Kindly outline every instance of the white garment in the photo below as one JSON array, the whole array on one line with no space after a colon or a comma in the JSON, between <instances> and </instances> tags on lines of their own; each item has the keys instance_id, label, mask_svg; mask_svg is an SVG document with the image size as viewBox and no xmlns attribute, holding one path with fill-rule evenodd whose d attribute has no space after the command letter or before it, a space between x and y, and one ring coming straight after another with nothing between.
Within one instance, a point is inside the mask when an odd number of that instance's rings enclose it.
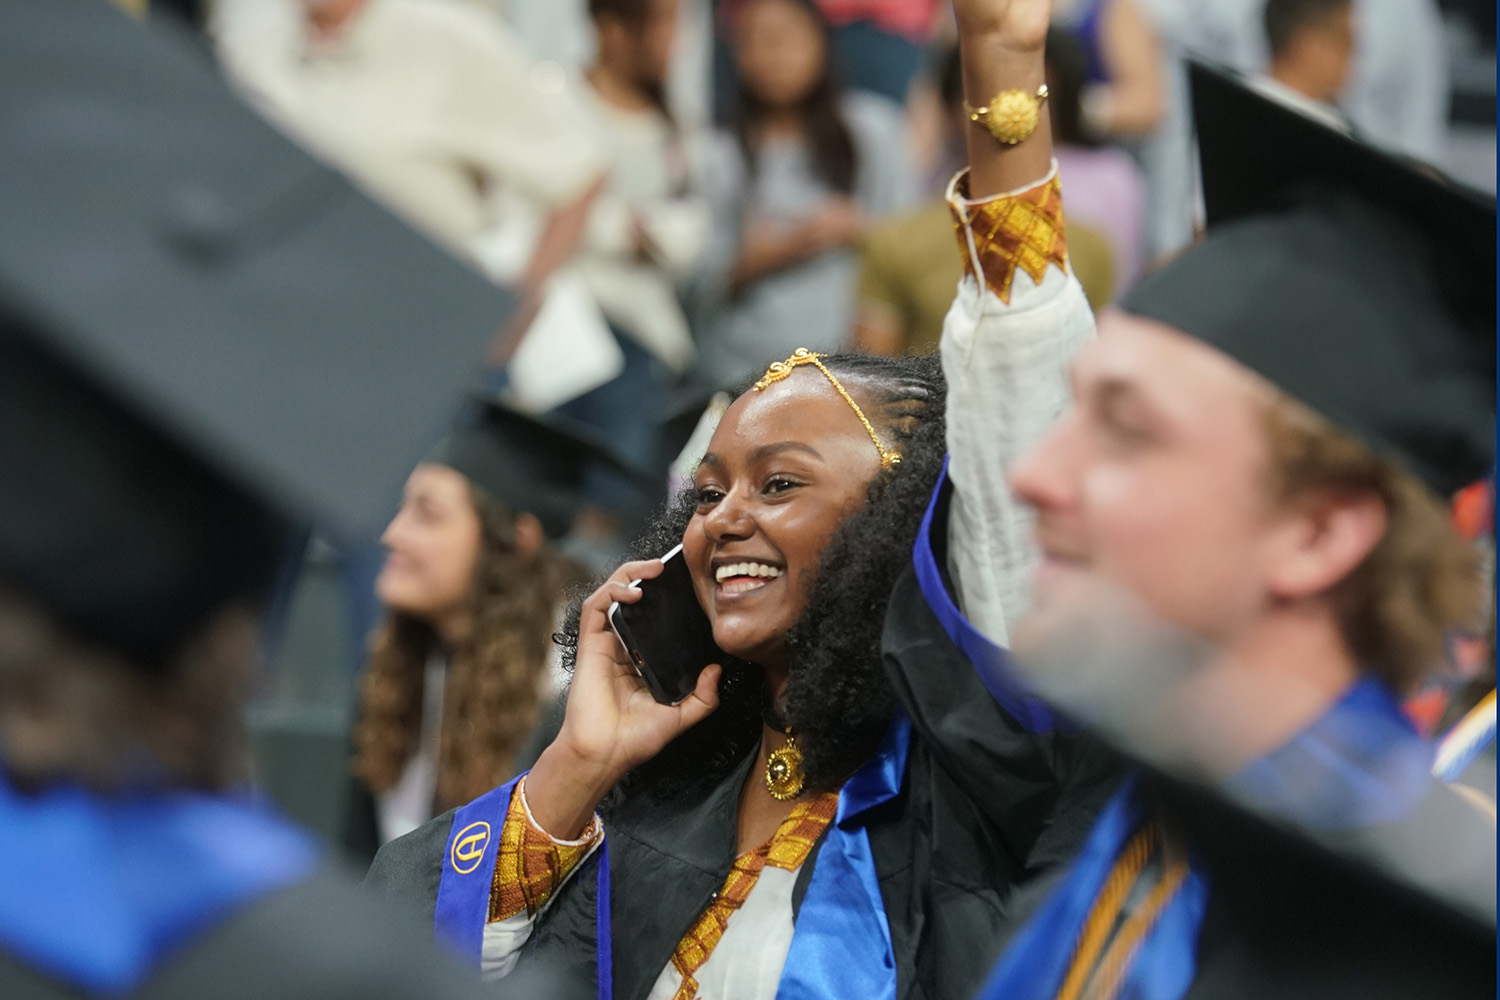
<instances>
[{"instance_id":1,"label":"white garment","mask_svg":"<svg viewBox=\"0 0 1500 1000\"><path fill-rule=\"evenodd\" d=\"M1350 133L1350 127L1347 118L1334 106L1310 97L1270 76L1257 74L1247 78L1247 82L1259 93L1288 107L1303 115L1339 132Z\"/></svg>"},{"instance_id":2,"label":"white garment","mask_svg":"<svg viewBox=\"0 0 1500 1000\"><path fill-rule=\"evenodd\" d=\"M962 607L972 622L993 642L1005 643L1008 622L1023 610L1037 558L1028 509L1010 493L1005 476L1011 464L1036 442L1068 402L1067 364L1074 353L1094 333L1093 313L1075 276L1050 266L1039 284L1020 271L1014 279L1008 306L973 277L963 277L945 325L940 353L948 383L947 428L951 475L958 491L950 518L950 562ZM793 933L792 889L797 872L765 867L740 910L731 915L723 938L696 975L702 1000L774 1000ZM503 975L513 967L535 921L523 912L485 927L480 963L487 976ZM649 995L649 1000L670 1000L682 981L669 960ZM632 905L650 906L650 900L615 901L615 913L626 914Z\"/></svg>"},{"instance_id":3,"label":"white garment","mask_svg":"<svg viewBox=\"0 0 1500 1000\"><path fill-rule=\"evenodd\" d=\"M386 843L410 832L432 818L436 788L446 667L446 662L440 655L433 655L426 663L424 677L421 727L416 750L404 767L401 777L394 786L377 797L377 810L381 842Z\"/></svg>"},{"instance_id":4,"label":"white garment","mask_svg":"<svg viewBox=\"0 0 1500 1000\"><path fill-rule=\"evenodd\" d=\"M980 632L997 645L1008 646L1008 625L1025 613L1039 559L1031 510L1012 495L1007 479L1011 465L1034 445L1061 414L1069 400L1068 364L1094 332L1093 314L1076 276L1049 266L1039 285L1019 269L1013 280L1009 305L966 275L944 325L940 350L947 387L947 433L949 473L956 490L950 513L949 566L964 613ZM973 254L973 234L968 230L968 242ZM982 274L976 255L974 271ZM957 199L950 185L950 202ZM975 202L957 202L967 208Z\"/></svg>"},{"instance_id":5,"label":"white garment","mask_svg":"<svg viewBox=\"0 0 1500 1000\"><path fill-rule=\"evenodd\" d=\"M1354 13L1355 49L1349 76L1339 103L1363 137L1441 167L1446 146L1449 85L1448 53L1441 14L1435 0L1357 0ZM1143 0L1161 29L1184 49L1250 74L1267 72L1270 59L1264 24L1264 0Z\"/></svg>"},{"instance_id":6,"label":"white garment","mask_svg":"<svg viewBox=\"0 0 1500 1000\"><path fill-rule=\"evenodd\" d=\"M769 866L763 869L745 902L729 919L722 938L704 963L693 975L699 986L698 996L704 1000L774 1000L794 933L792 897L799 869L787 870ZM682 984L682 976L673 964L668 963L648 995L648 1000L672 1000Z\"/></svg>"},{"instance_id":7,"label":"white garment","mask_svg":"<svg viewBox=\"0 0 1500 1000\"><path fill-rule=\"evenodd\" d=\"M370 0L335 43L310 42L297 5L286 0L228 0L213 21L219 55L238 86L270 118L357 180L366 190L456 251L471 255L474 241L492 227L512 224L511 215L522 211L529 225L582 194L603 169L600 139L582 124L580 106L564 74L538 73L501 20L468 0Z\"/></svg>"},{"instance_id":8,"label":"white garment","mask_svg":"<svg viewBox=\"0 0 1500 1000\"><path fill-rule=\"evenodd\" d=\"M624 110L600 98L587 82L579 82L593 130L603 137L609 150L608 181L592 209L583 245L575 267L606 317L676 373L684 370L696 356L691 333L677 296L676 284L696 266L707 244L711 219L706 200L689 192L694 174L689 143L679 138L659 110ZM647 260L637 255L637 227L643 233L651 252Z\"/></svg>"},{"instance_id":9,"label":"white garment","mask_svg":"<svg viewBox=\"0 0 1500 1000\"><path fill-rule=\"evenodd\" d=\"M852 248L830 251L754 280L731 297L729 286L745 226L752 220L791 229L810 218L836 191L817 173L811 148L802 139L778 138L763 143L752 170L735 135L721 131L709 144L705 183L714 218L709 248L702 263L696 295L706 372L717 383L729 385L802 347L828 352L842 349L852 329L858 278L858 257ZM914 175L904 149L904 123L900 108L886 99L858 91L846 93L841 110L857 155L852 197L866 221L880 220L916 204Z\"/></svg>"}]
</instances>

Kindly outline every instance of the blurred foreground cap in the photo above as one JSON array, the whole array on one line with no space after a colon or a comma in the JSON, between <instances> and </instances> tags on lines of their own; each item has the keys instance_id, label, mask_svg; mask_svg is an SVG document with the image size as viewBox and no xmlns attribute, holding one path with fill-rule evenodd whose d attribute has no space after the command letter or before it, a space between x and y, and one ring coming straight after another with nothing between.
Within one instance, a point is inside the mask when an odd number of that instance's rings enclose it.
<instances>
[{"instance_id":1,"label":"blurred foreground cap","mask_svg":"<svg viewBox=\"0 0 1500 1000\"><path fill-rule=\"evenodd\" d=\"M388 519L404 477L452 417L459 390L513 301L284 138L240 102L199 50L165 24L141 25L108 4L83 0L12 0L0 33L0 583L38 602L74 632L149 666L168 656L209 614L231 599L263 596L291 522L315 520L336 533L369 538Z\"/></svg>"},{"instance_id":2,"label":"blurred foreground cap","mask_svg":"<svg viewBox=\"0 0 1500 1000\"><path fill-rule=\"evenodd\" d=\"M526 512L538 517L548 538L557 540L568 534L575 517L587 502L584 490L584 473L590 466L607 466L650 487L644 476L624 463L585 426L555 415L531 416L500 401L476 399L439 446L428 457L428 461L447 465L464 475L470 482L517 513Z\"/></svg>"},{"instance_id":3,"label":"blurred foreground cap","mask_svg":"<svg viewBox=\"0 0 1500 1000\"><path fill-rule=\"evenodd\" d=\"M1413 472L1444 497L1487 474L1494 452L1496 246L1495 201L1418 164L1362 143L1248 87L1240 78L1195 61L1190 72L1209 229L1207 237L1133 290L1122 303L1125 311L1164 323L1211 344Z\"/></svg>"}]
</instances>

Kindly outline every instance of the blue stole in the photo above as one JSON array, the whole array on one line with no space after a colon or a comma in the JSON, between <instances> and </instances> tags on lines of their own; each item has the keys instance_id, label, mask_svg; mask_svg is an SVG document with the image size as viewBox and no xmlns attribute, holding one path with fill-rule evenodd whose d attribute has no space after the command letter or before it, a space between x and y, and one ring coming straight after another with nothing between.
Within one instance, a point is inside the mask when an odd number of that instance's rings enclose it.
<instances>
[{"instance_id":1,"label":"blue stole","mask_svg":"<svg viewBox=\"0 0 1500 1000\"><path fill-rule=\"evenodd\" d=\"M1396 821L1409 814L1431 786L1431 749L1405 716L1393 695L1378 681L1367 677L1355 683L1327 713L1282 747L1251 763L1223 786L1229 797L1259 811L1319 831L1357 828ZM1132 774L1104 810L1067 875L1006 949L979 996L980 1000L1050 1000L1056 995L1073 954L1078 934L1121 849L1146 815ZM1201 872L1195 869L1144 939L1118 995L1131 1000L1179 1000L1193 980L1198 932L1207 904L1209 887Z\"/></svg>"},{"instance_id":2,"label":"blue stole","mask_svg":"<svg viewBox=\"0 0 1500 1000\"><path fill-rule=\"evenodd\" d=\"M497 860L499 841L515 786L524 775L518 776L455 811L443 859L434 916L435 935L477 968L480 963L484 927L488 921L490 897ZM597 994L599 1000L612 998L612 947L608 845L606 839L585 864L595 864L597 881L596 942Z\"/></svg>"},{"instance_id":3,"label":"blue stole","mask_svg":"<svg viewBox=\"0 0 1500 1000\"><path fill-rule=\"evenodd\" d=\"M308 835L245 800L167 789L103 797L72 785L53 785L34 795L22 794L0 776L0 947L12 956L77 989L96 994L119 995L135 991L164 960L198 934L264 896L307 878L319 862L319 850Z\"/></svg>"},{"instance_id":4,"label":"blue stole","mask_svg":"<svg viewBox=\"0 0 1500 1000\"><path fill-rule=\"evenodd\" d=\"M1054 1000L1073 958L1080 932L1123 847L1145 819L1145 811L1136 793L1137 777L1127 777L1100 816L1068 874L1009 945L978 995L979 1000ZM1207 904L1207 885L1200 874L1192 870L1140 945L1117 995L1130 1000L1176 1000L1185 994L1193 979L1198 931Z\"/></svg>"},{"instance_id":5,"label":"blue stole","mask_svg":"<svg viewBox=\"0 0 1500 1000\"><path fill-rule=\"evenodd\" d=\"M846 997L852 1000L896 1000L897 979L892 940L867 831L860 819L865 812L899 795L905 774L910 745L911 725L905 714L898 712L875 756L843 785L834 819L823 839L796 922L793 936L777 992L777 1000L829 1000Z\"/></svg>"},{"instance_id":6,"label":"blue stole","mask_svg":"<svg viewBox=\"0 0 1500 1000\"><path fill-rule=\"evenodd\" d=\"M823 838L797 920L777 996L779 1000L895 1000L896 974L893 947L868 835L861 820L865 812L899 795L907 764L911 726L905 716L898 713L875 756L843 786L834 819ZM443 860L435 914L437 935L477 967L479 961L500 835L517 778L456 811ZM609 864L606 839L589 863L597 866L596 943L597 993L599 1000L612 998L612 942Z\"/></svg>"},{"instance_id":7,"label":"blue stole","mask_svg":"<svg viewBox=\"0 0 1500 1000\"><path fill-rule=\"evenodd\" d=\"M932 536L934 521L951 488L945 459L942 472L921 524L913 552L914 570L921 590L930 608L949 638L974 666L979 677L994 699L1026 732L1043 733L1076 729L1026 688L1012 667L1008 651L990 641L968 621L947 589L934 550Z\"/></svg>"},{"instance_id":8,"label":"blue stole","mask_svg":"<svg viewBox=\"0 0 1500 1000\"><path fill-rule=\"evenodd\" d=\"M1434 750L1405 714L1395 696L1380 682L1367 676L1357 681L1329 711L1283 746L1246 766L1222 786L1229 797L1255 810L1317 832L1352 830L1397 822L1405 818L1433 785L1431 772Z\"/></svg>"}]
</instances>

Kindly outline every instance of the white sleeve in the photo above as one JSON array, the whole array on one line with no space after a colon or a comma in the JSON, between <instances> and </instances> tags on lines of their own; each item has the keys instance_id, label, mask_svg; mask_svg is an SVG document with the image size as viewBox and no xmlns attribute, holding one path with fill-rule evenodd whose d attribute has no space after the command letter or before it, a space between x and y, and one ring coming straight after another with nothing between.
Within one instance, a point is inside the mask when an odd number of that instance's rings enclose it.
<instances>
[{"instance_id":1,"label":"white sleeve","mask_svg":"<svg viewBox=\"0 0 1500 1000\"><path fill-rule=\"evenodd\" d=\"M970 262L945 322L940 355L947 384L947 438L950 478L956 490L949 516L948 563L961 609L976 628L997 645L1008 646L1008 625L1025 612L1038 559L1030 510L1012 495L1006 478L1012 464L1040 438L1069 402L1068 366L1073 355L1094 333L1093 315L1081 287L1070 271L1048 265L1038 282L1018 267L1010 283L1008 304L984 280L983 234L975 231L971 210L982 203L964 200L950 187L949 201L958 217ZM1050 182L1057 172L1055 161L1051 173L1026 191Z\"/></svg>"},{"instance_id":2,"label":"white sleeve","mask_svg":"<svg viewBox=\"0 0 1500 1000\"><path fill-rule=\"evenodd\" d=\"M533 818L523 790L518 789L527 824L560 846L578 847L587 845L587 850L566 872L550 893L545 903L533 914L523 908L511 916L486 923L481 940L480 963L481 977L488 980L504 977L512 971L537 921L604 841L602 822L597 813L581 839L573 841L558 840L547 835Z\"/></svg>"}]
</instances>

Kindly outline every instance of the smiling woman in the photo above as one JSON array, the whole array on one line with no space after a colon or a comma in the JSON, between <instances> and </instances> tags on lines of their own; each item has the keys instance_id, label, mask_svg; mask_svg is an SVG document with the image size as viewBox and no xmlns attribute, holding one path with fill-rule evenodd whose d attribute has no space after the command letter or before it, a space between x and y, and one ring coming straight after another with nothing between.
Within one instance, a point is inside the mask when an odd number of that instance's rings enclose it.
<instances>
[{"instance_id":1,"label":"smiling woman","mask_svg":"<svg viewBox=\"0 0 1500 1000\"><path fill-rule=\"evenodd\" d=\"M1034 136L1004 146L976 126L970 172L950 193L967 268L944 333L942 358L879 358L798 351L759 370L722 416L688 491L671 503L624 564L575 609L564 638L572 678L562 730L529 773L386 847L371 868L370 883L428 902L437 930L490 974L505 975L520 963L564 978L557 996L671 1000L844 1000L971 996L997 947L1016 887L1070 853L1107 786L1112 764L1077 736L1059 732L1029 700L991 685L1009 617L1019 608L1035 558L1025 514L1004 486L1004 469L1061 408L1068 360L1092 327L1088 304L1067 265L1059 192L1044 117ZM655 702L609 627L608 608L643 599L631 582L661 575L659 556L677 546L724 659L704 666L695 690L676 706ZM999 89L1036 100L1049 5L1043 0L967 0L960 12L969 102L986 105ZM498 831L469 875L450 862L457 837L479 822Z\"/></svg>"}]
</instances>

